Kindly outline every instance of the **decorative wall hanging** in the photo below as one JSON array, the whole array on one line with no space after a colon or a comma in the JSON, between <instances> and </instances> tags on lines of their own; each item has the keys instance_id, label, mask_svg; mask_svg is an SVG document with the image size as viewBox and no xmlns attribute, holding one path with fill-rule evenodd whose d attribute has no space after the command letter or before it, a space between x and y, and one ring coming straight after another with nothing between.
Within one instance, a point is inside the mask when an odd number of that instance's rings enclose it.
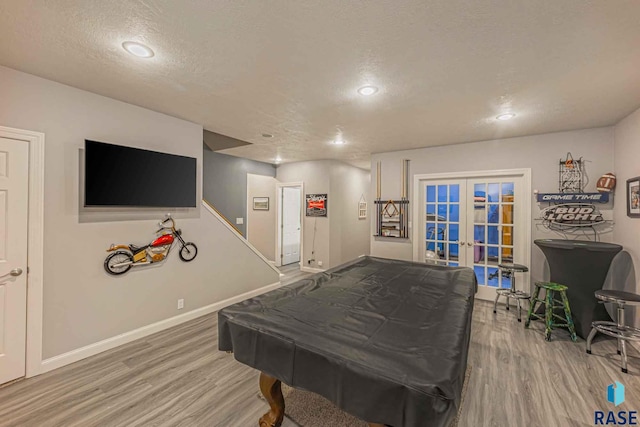
<instances>
[{"instance_id":1,"label":"decorative wall hanging","mask_svg":"<svg viewBox=\"0 0 640 427\"><path fill-rule=\"evenodd\" d=\"M358 204L358 218L361 219L366 219L367 215L367 203L364 197L364 195L362 195L360 200Z\"/></svg>"},{"instance_id":2,"label":"decorative wall hanging","mask_svg":"<svg viewBox=\"0 0 640 427\"><path fill-rule=\"evenodd\" d=\"M306 194L306 216L311 217L327 217L328 199L328 194Z\"/></svg>"},{"instance_id":3,"label":"decorative wall hanging","mask_svg":"<svg viewBox=\"0 0 640 427\"><path fill-rule=\"evenodd\" d=\"M401 200L391 200L383 201L381 198L381 161L377 165L377 197L375 201L376 209L376 232L375 236L402 238L408 238L408 206L409 202L408 197L409 190L408 183L409 160L403 160L402 165L401 188Z\"/></svg>"},{"instance_id":4,"label":"decorative wall hanging","mask_svg":"<svg viewBox=\"0 0 640 427\"><path fill-rule=\"evenodd\" d=\"M561 159L559 163L559 193L579 193L583 192L584 184L583 185L584 162L582 158L574 160L570 152L568 152L564 160Z\"/></svg>"},{"instance_id":5,"label":"decorative wall hanging","mask_svg":"<svg viewBox=\"0 0 640 427\"><path fill-rule=\"evenodd\" d=\"M253 200L253 210L263 210L268 211L269 209L269 197L254 197Z\"/></svg>"},{"instance_id":6,"label":"decorative wall hanging","mask_svg":"<svg viewBox=\"0 0 640 427\"><path fill-rule=\"evenodd\" d=\"M627 216L634 218L640 218L640 177L635 177L627 180Z\"/></svg>"},{"instance_id":7,"label":"decorative wall hanging","mask_svg":"<svg viewBox=\"0 0 640 427\"><path fill-rule=\"evenodd\" d=\"M606 194L610 193L615 188L616 184L616 176L612 173L606 173L599 178L596 185L597 191Z\"/></svg>"},{"instance_id":8,"label":"decorative wall hanging","mask_svg":"<svg viewBox=\"0 0 640 427\"><path fill-rule=\"evenodd\" d=\"M152 264L153 263L163 262L168 256L175 243L179 242L181 247L179 253L180 259L185 262L191 262L197 255L198 249L194 243L184 241L181 230L175 228L175 221L169 215L165 220L158 223L159 228L155 233L161 235L147 245L141 246L130 244L112 244L106 252L110 252L104 262L104 267L107 273L114 275L122 275L133 267Z\"/></svg>"},{"instance_id":9,"label":"decorative wall hanging","mask_svg":"<svg viewBox=\"0 0 640 427\"><path fill-rule=\"evenodd\" d=\"M564 228L587 227L592 227L596 225L603 224L605 221L602 215L596 206L592 204L570 203L572 204L563 204L551 206L545 209L541 213L542 221L547 223L548 228Z\"/></svg>"},{"instance_id":10,"label":"decorative wall hanging","mask_svg":"<svg viewBox=\"0 0 640 427\"><path fill-rule=\"evenodd\" d=\"M563 234L565 239L570 239L569 235L576 235L591 238L595 241L599 241L599 233L609 231L613 221L604 219L603 215L599 210L596 205L585 203L569 203L549 206L541 211L540 217L536 221L540 221L542 226L550 230Z\"/></svg>"}]
</instances>

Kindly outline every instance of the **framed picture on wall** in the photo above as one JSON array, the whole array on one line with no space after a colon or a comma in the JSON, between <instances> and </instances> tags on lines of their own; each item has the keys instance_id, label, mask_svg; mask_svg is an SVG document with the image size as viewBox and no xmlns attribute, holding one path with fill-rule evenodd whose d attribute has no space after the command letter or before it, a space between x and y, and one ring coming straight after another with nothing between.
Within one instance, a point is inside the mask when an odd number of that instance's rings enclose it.
<instances>
[{"instance_id":1,"label":"framed picture on wall","mask_svg":"<svg viewBox=\"0 0 640 427\"><path fill-rule=\"evenodd\" d=\"M253 200L253 210L263 210L268 211L269 209L269 197L254 197Z\"/></svg>"},{"instance_id":2,"label":"framed picture on wall","mask_svg":"<svg viewBox=\"0 0 640 427\"><path fill-rule=\"evenodd\" d=\"M627 180L627 214L629 217L640 218L640 177L635 177Z\"/></svg>"},{"instance_id":3,"label":"framed picture on wall","mask_svg":"<svg viewBox=\"0 0 640 427\"><path fill-rule=\"evenodd\" d=\"M367 215L367 202L361 200L358 204L358 218L361 219L366 219Z\"/></svg>"}]
</instances>

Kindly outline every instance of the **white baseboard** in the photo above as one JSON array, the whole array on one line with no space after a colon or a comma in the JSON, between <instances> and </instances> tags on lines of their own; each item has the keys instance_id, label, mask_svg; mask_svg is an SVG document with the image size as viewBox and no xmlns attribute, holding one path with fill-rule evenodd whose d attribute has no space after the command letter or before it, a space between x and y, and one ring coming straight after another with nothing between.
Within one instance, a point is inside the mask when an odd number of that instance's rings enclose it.
<instances>
[{"instance_id":1,"label":"white baseboard","mask_svg":"<svg viewBox=\"0 0 640 427\"><path fill-rule=\"evenodd\" d=\"M302 266L301 265L300 270L304 272L314 273L318 273L326 271L327 270L322 269L309 267Z\"/></svg>"},{"instance_id":2,"label":"white baseboard","mask_svg":"<svg viewBox=\"0 0 640 427\"><path fill-rule=\"evenodd\" d=\"M122 345L194 319L207 314L220 310L225 307L245 300L267 292L276 289L281 286L281 282L277 282L204 307L203 307L124 333L89 345L66 353L43 360L41 364L40 374L59 368Z\"/></svg>"}]
</instances>

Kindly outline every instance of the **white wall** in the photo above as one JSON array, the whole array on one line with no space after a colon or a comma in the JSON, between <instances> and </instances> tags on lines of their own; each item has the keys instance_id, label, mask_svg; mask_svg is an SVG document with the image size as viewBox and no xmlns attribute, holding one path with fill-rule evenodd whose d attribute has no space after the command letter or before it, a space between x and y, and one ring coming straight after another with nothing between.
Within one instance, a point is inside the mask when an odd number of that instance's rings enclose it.
<instances>
[{"instance_id":1,"label":"white wall","mask_svg":"<svg viewBox=\"0 0 640 427\"><path fill-rule=\"evenodd\" d=\"M595 191L595 183L602 174L613 170L613 128L597 128L592 129L453 145L377 154L372 156L372 171L370 193L372 200L376 194L376 163L382 160L382 200L400 198L402 159L410 159L410 185L413 186L413 175L448 172L532 168L532 190L537 189L541 192L558 192L558 161L565 157L567 152L571 152L574 158L584 157L587 161L587 172L591 180L586 191ZM371 254L375 256L411 260L413 247L411 241L390 241L384 238L371 237ZM531 281L545 279L544 255L532 242ZM534 220L532 224L532 239L560 237L538 226ZM532 201L532 218L539 218L540 206ZM610 206L603 206L603 215L612 217ZM611 241L612 234L602 234L602 241ZM371 235L375 234L375 220L371 220ZM413 188L410 188L410 201L413 202Z\"/></svg>"},{"instance_id":2,"label":"white wall","mask_svg":"<svg viewBox=\"0 0 640 427\"><path fill-rule=\"evenodd\" d=\"M197 158L198 176L198 195L201 195L202 157L202 126L9 69L0 66L0 125L46 133L45 179L44 294L43 356L50 358L171 317L279 281L278 275L212 216L201 212L200 208L173 210L174 216L186 239L195 242L201 250L193 263L183 263L174 252L164 264L134 271L118 278L107 275L103 268L106 248L112 243L146 243L153 238L157 220L166 212L151 209L137 210L114 209L88 213L80 208L80 152L85 138L183 155ZM185 298L185 309L177 312L177 298ZM83 223L80 219L82 215L89 216Z\"/></svg>"},{"instance_id":3,"label":"white wall","mask_svg":"<svg viewBox=\"0 0 640 427\"><path fill-rule=\"evenodd\" d=\"M296 162L278 166L276 173L276 178L280 183L297 182L304 182L304 193L309 194L328 194L328 217L308 217L304 216L303 223L304 230L303 255L305 259L301 259L301 265L306 267L319 268L318 261L322 261L324 269L330 261L329 236L334 207L332 197L330 193L330 169L331 161L324 160L320 161ZM310 264L306 261L314 257L316 261Z\"/></svg>"},{"instance_id":4,"label":"white wall","mask_svg":"<svg viewBox=\"0 0 640 427\"><path fill-rule=\"evenodd\" d=\"M370 172L339 162L333 162L331 172L331 194L335 208L332 212L334 216L330 234L330 266L336 266L362 255L368 255L370 251L370 237L369 233L370 215L365 219L358 219L358 203L363 195L368 201L368 194L370 183Z\"/></svg>"},{"instance_id":5,"label":"white wall","mask_svg":"<svg viewBox=\"0 0 640 427\"><path fill-rule=\"evenodd\" d=\"M247 212L246 216L247 220L246 227L248 241L265 256L269 261L275 261L276 223L276 180L274 177L250 174L247 174ZM253 210L253 197L269 197L269 211Z\"/></svg>"},{"instance_id":6,"label":"white wall","mask_svg":"<svg viewBox=\"0 0 640 427\"><path fill-rule=\"evenodd\" d=\"M303 266L325 269L339 265L358 256L369 253L369 217L365 220L357 220L357 204L362 194L367 195L370 179L370 172L333 160L323 160L319 161L300 162L285 164L278 167L276 177L279 182L304 182L304 190L305 194L328 193L328 217L304 217L304 255ZM315 257L316 262L308 265L307 260ZM315 228L315 255L312 255ZM323 262L322 268L318 264L318 260Z\"/></svg>"},{"instance_id":7,"label":"white wall","mask_svg":"<svg viewBox=\"0 0 640 427\"><path fill-rule=\"evenodd\" d=\"M640 130L640 108L620 122L614 128L614 135L615 139L614 152L615 171L617 179L617 186L615 191L616 201L614 212L615 225L614 232L615 242L621 244L630 255L633 261L636 271L640 265L640 218L628 218L626 210L627 197L626 192L626 180L640 176ZM625 287L628 291L640 293L640 283L635 282L634 277L630 277ZM636 315L636 322L640 327L640 315Z\"/></svg>"}]
</instances>

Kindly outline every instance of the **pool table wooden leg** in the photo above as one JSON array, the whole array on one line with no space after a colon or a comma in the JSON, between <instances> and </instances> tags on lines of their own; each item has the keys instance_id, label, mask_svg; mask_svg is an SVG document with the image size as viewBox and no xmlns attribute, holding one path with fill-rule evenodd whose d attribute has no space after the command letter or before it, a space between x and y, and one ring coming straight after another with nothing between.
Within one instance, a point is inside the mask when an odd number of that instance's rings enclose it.
<instances>
[{"instance_id":1,"label":"pool table wooden leg","mask_svg":"<svg viewBox=\"0 0 640 427\"><path fill-rule=\"evenodd\" d=\"M285 405L281 389L281 381L264 373L261 373L259 383L261 391L270 406L271 410L262 416L259 421L259 427L277 427L281 426L284 417Z\"/></svg>"}]
</instances>

